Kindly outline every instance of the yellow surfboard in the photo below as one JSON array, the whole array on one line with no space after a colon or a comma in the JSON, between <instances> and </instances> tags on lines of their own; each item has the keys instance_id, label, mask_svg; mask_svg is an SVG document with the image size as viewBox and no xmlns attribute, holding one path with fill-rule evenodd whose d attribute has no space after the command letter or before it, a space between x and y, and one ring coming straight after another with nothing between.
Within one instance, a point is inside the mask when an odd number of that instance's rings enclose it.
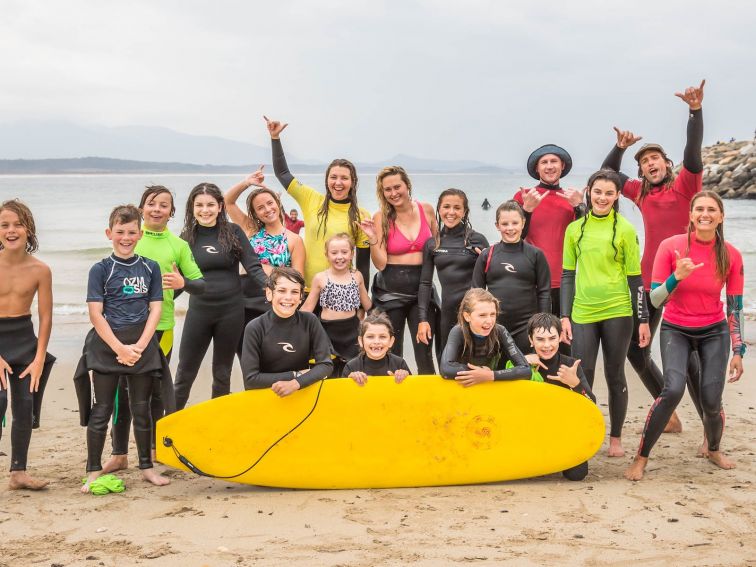
<instances>
[{"instance_id":1,"label":"yellow surfboard","mask_svg":"<svg viewBox=\"0 0 756 567\"><path fill-rule=\"evenodd\" d=\"M157 459L166 465L240 483L274 487L332 489L431 486L482 483L532 477L561 471L590 459L600 447L604 436L604 420L598 408L588 399L565 388L531 381L493 382L466 388L437 376L410 376L401 384L395 384L392 377L371 377L363 388L347 378L325 380L281 399L269 389L242 392L204 402L162 418L157 425Z\"/></svg>"}]
</instances>

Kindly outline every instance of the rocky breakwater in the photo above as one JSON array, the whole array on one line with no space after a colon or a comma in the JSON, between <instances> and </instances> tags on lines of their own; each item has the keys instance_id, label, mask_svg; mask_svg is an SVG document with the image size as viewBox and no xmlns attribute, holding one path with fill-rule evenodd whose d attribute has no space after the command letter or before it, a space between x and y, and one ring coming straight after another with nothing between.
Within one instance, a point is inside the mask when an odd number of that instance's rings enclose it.
<instances>
[{"instance_id":1,"label":"rocky breakwater","mask_svg":"<svg viewBox=\"0 0 756 567\"><path fill-rule=\"evenodd\" d=\"M744 199L756 199L756 143L748 141L726 142L702 148L702 156L704 164L703 183L703 188L714 191L723 198Z\"/></svg>"}]
</instances>

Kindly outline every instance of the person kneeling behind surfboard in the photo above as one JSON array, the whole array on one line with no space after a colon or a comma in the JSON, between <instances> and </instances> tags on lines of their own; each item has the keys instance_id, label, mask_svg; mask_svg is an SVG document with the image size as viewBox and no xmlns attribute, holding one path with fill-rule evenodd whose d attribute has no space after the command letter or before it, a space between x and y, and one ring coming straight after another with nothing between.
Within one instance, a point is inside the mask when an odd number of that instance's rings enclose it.
<instances>
[{"instance_id":1,"label":"person kneeling behind surfboard","mask_svg":"<svg viewBox=\"0 0 756 567\"><path fill-rule=\"evenodd\" d=\"M287 267L276 267L270 274L265 294L272 309L249 323L245 329L241 360L245 389L262 389L270 387L277 395L283 397L327 377L332 370L330 342L318 318L311 313L298 311L304 289L304 279L298 271ZM311 359L315 361L314 365L308 364Z\"/></svg>"},{"instance_id":2,"label":"person kneeling behind surfboard","mask_svg":"<svg viewBox=\"0 0 756 567\"><path fill-rule=\"evenodd\" d=\"M499 312L499 301L489 292L479 288L474 288L467 291L462 300L458 314L458 323L451 331L440 362L441 377L454 380L466 387L488 381L530 379L531 372L528 362L505 327L496 323ZM507 362L511 362L511 367L507 368Z\"/></svg>"},{"instance_id":3,"label":"person kneeling behind surfboard","mask_svg":"<svg viewBox=\"0 0 756 567\"><path fill-rule=\"evenodd\" d=\"M530 343L536 353L525 356L529 363L533 365L543 382L567 388L589 399L595 403L596 399L580 366L580 361L560 353L559 346L562 327L559 318L550 313L537 313L528 320L527 332ZM563 476L569 480L574 481L582 480L588 475L588 461L563 471Z\"/></svg>"},{"instance_id":4,"label":"person kneeling behind surfboard","mask_svg":"<svg viewBox=\"0 0 756 567\"><path fill-rule=\"evenodd\" d=\"M376 311L365 317L360 326L358 340L361 350L360 354L346 363L343 374L354 380L358 385L362 386L366 383L369 376L382 376L393 375L396 383L400 384L412 372L403 358L389 352L395 341L393 326L388 316L384 313Z\"/></svg>"}]
</instances>

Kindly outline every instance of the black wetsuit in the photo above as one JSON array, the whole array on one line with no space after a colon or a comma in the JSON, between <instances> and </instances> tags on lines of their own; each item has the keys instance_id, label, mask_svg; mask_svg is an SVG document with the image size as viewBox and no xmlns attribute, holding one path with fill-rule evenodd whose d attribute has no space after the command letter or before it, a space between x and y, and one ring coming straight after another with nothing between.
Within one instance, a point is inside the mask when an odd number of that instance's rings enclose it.
<instances>
[{"instance_id":1,"label":"black wetsuit","mask_svg":"<svg viewBox=\"0 0 756 567\"><path fill-rule=\"evenodd\" d=\"M428 322L428 311L433 291L433 280L434 268L438 273L438 278L442 288L440 322L435 339L438 353L443 352L449 332L457 322L457 313L464 294L471 288L471 279L476 261L479 255L474 249L483 250L489 246L487 239L480 233L471 231L465 243L465 228L461 223L450 230L443 226L440 231L440 243L437 248L434 238L427 240L423 248L423 260L420 285L418 293L418 310L420 322Z\"/></svg>"},{"instance_id":2,"label":"black wetsuit","mask_svg":"<svg viewBox=\"0 0 756 567\"><path fill-rule=\"evenodd\" d=\"M589 399L595 403L596 399L590 387L583 371L582 366L578 365L577 373L580 383L572 388L560 381L547 378L551 375L556 376L561 365L572 366L576 359L560 353L547 360L541 359L542 363L547 366L547 369L537 368L545 382L557 386L569 389ZM588 472L588 460L574 467L567 469L562 472L563 476L569 480L574 481L583 480Z\"/></svg>"},{"instance_id":3,"label":"black wetsuit","mask_svg":"<svg viewBox=\"0 0 756 567\"><path fill-rule=\"evenodd\" d=\"M472 281L473 287L486 288L500 301L500 313L498 322L510 332L518 347L523 352L530 352L530 347L527 335L527 322L532 315L538 312L551 312L551 294L550 271L546 257L540 249L521 240L517 243L499 242L482 252L476 263Z\"/></svg>"},{"instance_id":4,"label":"black wetsuit","mask_svg":"<svg viewBox=\"0 0 756 567\"><path fill-rule=\"evenodd\" d=\"M646 301L648 308L651 339L648 345L642 349L639 345L638 318L634 317L634 327L627 358L649 392L655 399L659 397L664 385L663 374L653 359L651 351L653 341L663 314L663 307L658 309L651 304L646 289ZM697 174L704 170L701 151L703 136L703 126L702 109L689 112L686 144L683 157L683 165L690 173ZM703 416L700 399L700 364L697 353L693 352L688 362L687 383L693 401L699 416ZM615 144L612 148L602 164L602 168L607 168L619 173L623 188L629 177L620 171L622 160L625 150ZM655 191L662 190L664 186L655 186L650 190ZM644 217L644 223L654 221ZM674 235L683 231L674 231Z\"/></svg>"},{"instance_id":5,"label":"black wetsuit","mask_svg":"<svg viewBox=\"0 0 756 567\"><path fill-rule=\"evenodd\" d=\"M298 311L289 318L281 318L271 310L251 322L245 330L241 365L243 374L245 389L261 389L271 387L275 382L296 379L302 388L327 377L332 369L330 342L317 317L311 313ZM294 373L308 368L311 370L295 378ZM311 358L316 362L310 367Z\"/></svg>"},{"instance_id":6,"label":"black wetsuit","mask_svg":"<svg viewBox=\"0 0 756 567\"><path fill-rule=\"evenodd\" d=\"M459 325L455 326L450 333L442 357L440 368L441 376L446 379L455 379L460 371L469 370L468 363L478 366L486 366L494 371L494 380L508 380L531 379L531 370L527 361L509 333L502 325L497 324L493 332L498 332L499 344L499 351L490 358L484 350L486 340L474 336L474 344L473 351L466 362L462 362L464 343L463 333ZM507 361L511 361L514 366L510 368L506 368Z\"/></svg>"},{"instance_id":7,"label":"black wetsuit","mask_svg":"<svg viewBox=\"0 0 756 567\"><path fill-rule=\"evenodd\" d=\"M8 389L0 389L0 419L4 419L9 389L11 393L12 425L11 432L11 471L19 471L26 470L28 452L32 431L38 421L39 410L36 397L40 397L39 404L41 408L42 391L49 377L55 357L47 353L40 379L39 391L35 393L30 392L29 383L31 379L29 375L20 378L21 373L32 363L36 355L37 345L37 338L34 332L31 314L17 317L0 318L0 355L11 366L12 374L7 376Z\"/></svg>"},{"instance_id":8,"label":"black wetsuit","mask_svg":"<svg viewBox=\"0 0 756 567\"><path fill-rule=\"evenodd\" d=\"M242 291L239 274L239 264L243 265L248 274L261 288L265 285L266 279L259 260L242 229L237 224L229 224L241 248L238 258L232 251L224 251L218 239L219 227L197 227L195 241L191 246L192 253L206 281L205 293L198 296L191 296L182 334L179 352L179 360L175 381L176 408L180 410L185 407L194 381L212 339L213 345L212 371L213 377L211 398L215 398L230 393L230 381L234 355L243 329L244 317Z\"/></svg>"},{"instance_id":9,"label":"black wetsuit","mask_svg":"<svg viewBox=\"0 0 756 567\"><path fill-rule=\"evenodd\" d=\"M344 367L344 376L348 376L353 372L363 372L369 376L386 376L398 370L403 369L410 373L411 371L405 360L402 358L389 352L381 360L373 360L363 353L348 361Z\"/></svg>"}]
</instances>

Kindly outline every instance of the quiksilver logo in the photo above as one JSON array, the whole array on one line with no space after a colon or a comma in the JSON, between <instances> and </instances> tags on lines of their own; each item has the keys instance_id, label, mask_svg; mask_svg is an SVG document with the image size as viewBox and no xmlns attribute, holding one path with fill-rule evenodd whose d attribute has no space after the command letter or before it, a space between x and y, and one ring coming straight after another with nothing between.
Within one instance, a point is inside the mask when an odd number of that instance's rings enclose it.
<instances>
[{"instance_id":1,"label":"quiksilver logo","mask_svg":"<svg viewBox=\"0 0 756 567\"><path fill-rule=\"evenodd\" d=\"M204 248L207 253L213 254L217 254L219 252L218 251L214 246L210 245L202 246L202 248Z\"/></svg>"},{"instance_id":2,"label":"quiksilver logo","mask_svg":"<svg viewBox=\"0 0 756 567\"><path fill-rule=\"evenodd\" d=\"M505 270L511 273L516 273L517 271L514 266L510 263L502 262L501 264L503 265Z\"/></svg>"},{"instance_id":3,"label":"quiksilver logo","mask_svg":"<svg viewBox=\"0 0 756 567\"><path fill-rule=\"evenodd\" d=\"M282 350L286 352L296 352L292 345L290 343L284 342L278 342L277 344L282 346Z\"/></svg>"}]
</instances>

